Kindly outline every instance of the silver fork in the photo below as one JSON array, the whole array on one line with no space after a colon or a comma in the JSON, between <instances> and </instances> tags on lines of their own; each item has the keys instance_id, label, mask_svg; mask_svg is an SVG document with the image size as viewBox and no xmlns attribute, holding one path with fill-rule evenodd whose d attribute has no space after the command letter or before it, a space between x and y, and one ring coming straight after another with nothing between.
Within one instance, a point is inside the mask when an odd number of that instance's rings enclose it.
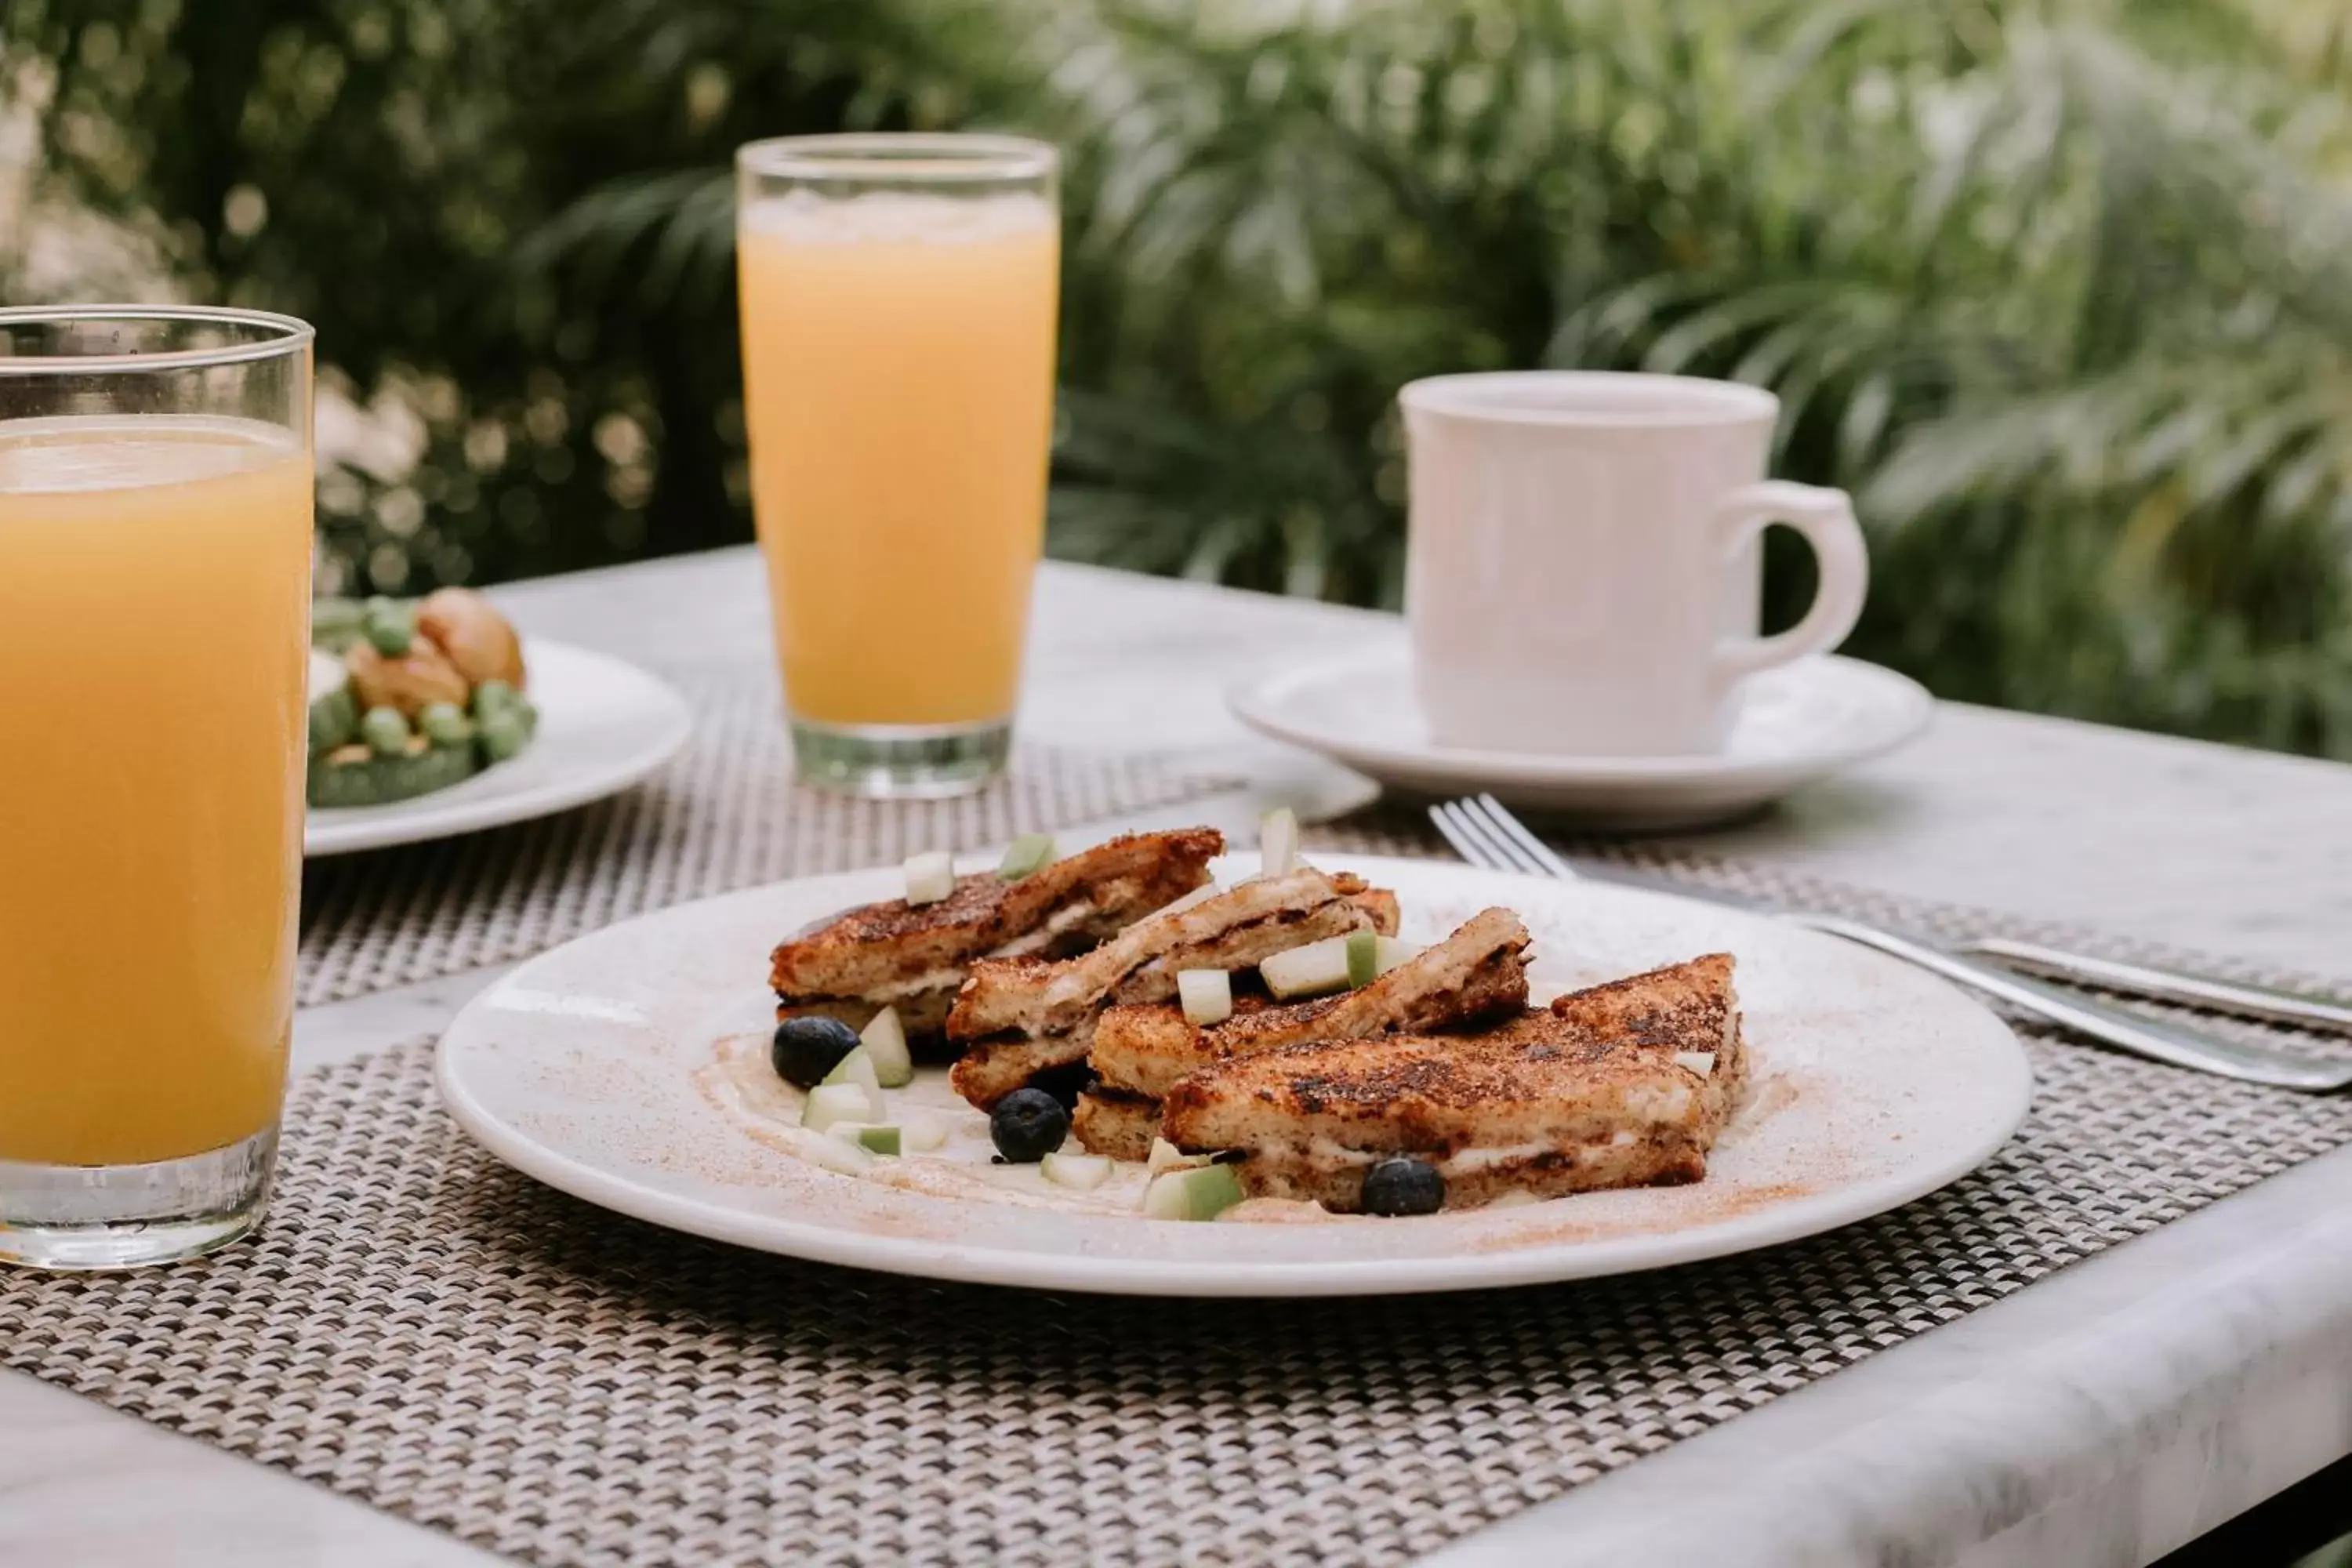
<instances>
[{"instance_id":1,"label":"silver fork","mask_svg":"<svg viewBox=\"0 0 2352 1568\"><path fill-rule=\"evenodd\" d=\"M1432 805L1428 815L1440 832L1465 860L1484 868L1568 879L1588 879L1640 887L1761 913L1885 952L2067 1029L2150 1059L2239 1080L2310 1092L2326 1092L2352 1085L2352 1064L2326 1062L2221 1037L2181 1025L2141 1017L1933 944L1838 916L1780 908L1619 868L1588 863L1581 870L1562 858L1489 795Z\"/></svg>"}]
</instances>

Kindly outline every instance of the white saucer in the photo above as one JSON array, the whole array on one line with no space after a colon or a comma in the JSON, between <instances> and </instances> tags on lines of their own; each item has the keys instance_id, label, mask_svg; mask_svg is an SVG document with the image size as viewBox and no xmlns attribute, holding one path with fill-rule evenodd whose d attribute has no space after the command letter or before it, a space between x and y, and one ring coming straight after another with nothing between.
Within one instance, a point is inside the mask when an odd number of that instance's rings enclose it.
<instances>
[{"instance_id":1,"label":"white saucer","mask_svg":"<svg viewBox=\"0 0 2352 1568\"><path fill-rule=\"evenodd\" d=\"M613 795L646 777L674 756L692 732L692 718L684 699L664 681L632 664L575 646L531 638L524 643L530 698L541 715L537 736L519 756L445 790L376 807L310 810L306 818L305 857L323 857L454 836L552 814Z\"/></svg>"},{"instance_id":2,"label":"white saucer","mask_svg":"<svg viewBox=\"0 0 2352 1568\"><path fill-rule=\"evenodd\" d=\"M1264 734L1325 754L1394 789L1422 796L1490 792L1508 804L1576 818L1597 827L1653 829L1697 826L1756 808L1810 781L1893 750L1918 734L1932 715L1933 699L1914 680L1877 666L1833 656L1802 660L1750 678L1740 716L1723 752L1704 756L1643 757L1557 756L1445 748L1433 742L1414 696L1409 654L1402 646L1276 675L1228 696L1234 715Z\"/></svg>"}]
</instances>

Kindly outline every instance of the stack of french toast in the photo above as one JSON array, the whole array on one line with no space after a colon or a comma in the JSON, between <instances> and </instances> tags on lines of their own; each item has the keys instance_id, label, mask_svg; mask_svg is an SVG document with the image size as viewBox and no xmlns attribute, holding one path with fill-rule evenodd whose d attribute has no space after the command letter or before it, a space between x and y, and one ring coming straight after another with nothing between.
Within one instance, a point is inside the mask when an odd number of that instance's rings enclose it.
<instances>
[{"instance_id":1,"label":"stack of french toast","mask_svg":"<svg viewBox=\"0 0 2352 1568\"><path fill-rule=\"evenodd\" d=\"M1226 847L1215 829L1129 835L1071 855L959 876L939 868L908 897L851 910L778 945L771 966L780 1020L818 1016L862 1028L890 1008L919 1059L947 1062L955 1091L982 1111L1040 1090L1067 1109L1069 1134L1093 1154L1128 1161L1212 1156L1249 1196L1312 1201L1335 1213L1385 1212L1365 1195L1375 1169L1410 1161L1429 1192L1416 1211L1477 1206L1511 1193L1544 1198L1595 1189L1696 1181L1747 1081L1747 1058L1729 954L1710 954L1530 1005L1530 935L1517 912L1490 907L1426 948L1398 942L1399 900L1356 877L1270 852L1261 873L1220 888L1209 865Z\"/></svg>"}]
</instances>

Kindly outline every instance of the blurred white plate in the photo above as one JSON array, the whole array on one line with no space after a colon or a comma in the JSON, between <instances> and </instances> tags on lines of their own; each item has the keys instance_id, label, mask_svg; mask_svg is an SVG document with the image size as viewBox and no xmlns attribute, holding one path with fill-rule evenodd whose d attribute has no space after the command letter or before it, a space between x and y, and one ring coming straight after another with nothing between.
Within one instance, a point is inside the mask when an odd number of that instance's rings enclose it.
<instances>
[{"instance_id":1,"label":"blurred white plate","mask_svg":"<svg viewBox=\"0 0 2352 1568\"><path fill-rule=\"evenodd\" d=\"M1076 1213L1028 1167L991 1166L985 1116L952 1099L936 1068L890 1094L954 1119L942 1152L886 1163L903 1184L827 1170L795 1152L798 1128L739 1114L745 1093L785 1094L764 1071L774 1003L766 983L772 944L819 918L904 890L898 868L775 883L615 924L524 963L468 1005L440 1042L437 1074L444 1101L465 1131L517 1170L590 1203L677 1230L788 1256L910 1275L1046 1289L1171 1296L1302 1296L1448 1290L1618 1274L1769 1246L1860 1220L1937 1189L1990 1157L2024 1116L2032 1086L2023 1048L2001 1021L1946 983L1875 952L1778 921L1658 893L1491 873L1453 864L1356 857L1327 860L1399 893L1407 938L1432 941L1490 904L1517 909L1534 934L1534 980L1545 994L1719 950L1734 952L1752 1066L1752 1093L1718 1143L1705 1181L1407 1219L1198 1224L1145 1219L1129 1208ZM1255 857L1218 867L1227 879L1256 870ZM724 1053L740 1075L711 1078Z\"/></svg>"},{"instance_id":2,"label":"blurred white plate","mask_svg":"<svg viewBox=\"0 0 2352 1568\"><path fill-rule=\"evenodd\" d=\"M665 682L632 664L571 645L533 639L525 643L530 697L540 711L539 733L520 755L443 791L382 806L309 811L305 830L305 857L323 857L433 839L538 817L603 798L638 782L675 756L691 733L691 717L684 699Z\"/></svg>"},{"instance_id":3,"label":"blurred white plate","mask_svg":"<svg viewBox=\"0 0 2352 1568\"><path fill-rule=\"evenodd\" d=\"M1402 646L1275 675L1230 695L1230 708L1242 721L1264 734L1322 753L1393 789L1424 796L1489 793L1512 805L1611 828L1680 828L1727 818L1765 805L1802 784L1890 751L1916 737L1931 718L1934 700L1915 681L1881 667L1834 656L1802 660L1749 678L1738 721L1723 752L1705 756L1639 757L1559 756L1454 749L1433 742L1414 693L1409 653Z\"/></svg>"}]
</instances>

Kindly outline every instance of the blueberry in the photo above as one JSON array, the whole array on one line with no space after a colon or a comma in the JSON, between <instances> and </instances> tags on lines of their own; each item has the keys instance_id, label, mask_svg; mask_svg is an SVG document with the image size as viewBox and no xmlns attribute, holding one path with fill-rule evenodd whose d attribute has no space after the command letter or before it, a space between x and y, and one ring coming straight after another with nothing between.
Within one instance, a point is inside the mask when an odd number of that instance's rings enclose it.
<instances>
[{"instance_id":1,"label":"blueberry","mask_svg":"<svg viewBox=\"0 0 2352 1568\"><path fill-rule=\"evenodd\" d=\"M805 1090L817 1085L861 1042L858 1034L838 1019L824 1016L796 1016L781 1022L774 1032L771 1060L780 1079Z\"/></svg>"},{"instance_id":2,"label":"blueberry","mask_svg":"<svg viewBox=\"0 0 2352 1568\"><path fill-rule=\"evenodd\" d=\"M992 1110L990 1127L992 1142L1007 1162L1013 1163L1034 1163L1062 1147L1070 1128L1070 1114L1052 1094L1035 1088L1023 1088L1003 1098Z\"/></svg>"},{"instance_id":3,"label":"blueberry","mask_svg":"<svg viewBox=\"0 0 2352 1568\"><path fill-rule=\"evenodd\" d=\"M1365 1175L1361 1197L1364 1213L1385 1216L1420 1215L1437 1212L1444 1205L1445 1182L1434 1166L1418 1158L1392 1157L1377 1162Z\"/></svg>"}]
</instances>

